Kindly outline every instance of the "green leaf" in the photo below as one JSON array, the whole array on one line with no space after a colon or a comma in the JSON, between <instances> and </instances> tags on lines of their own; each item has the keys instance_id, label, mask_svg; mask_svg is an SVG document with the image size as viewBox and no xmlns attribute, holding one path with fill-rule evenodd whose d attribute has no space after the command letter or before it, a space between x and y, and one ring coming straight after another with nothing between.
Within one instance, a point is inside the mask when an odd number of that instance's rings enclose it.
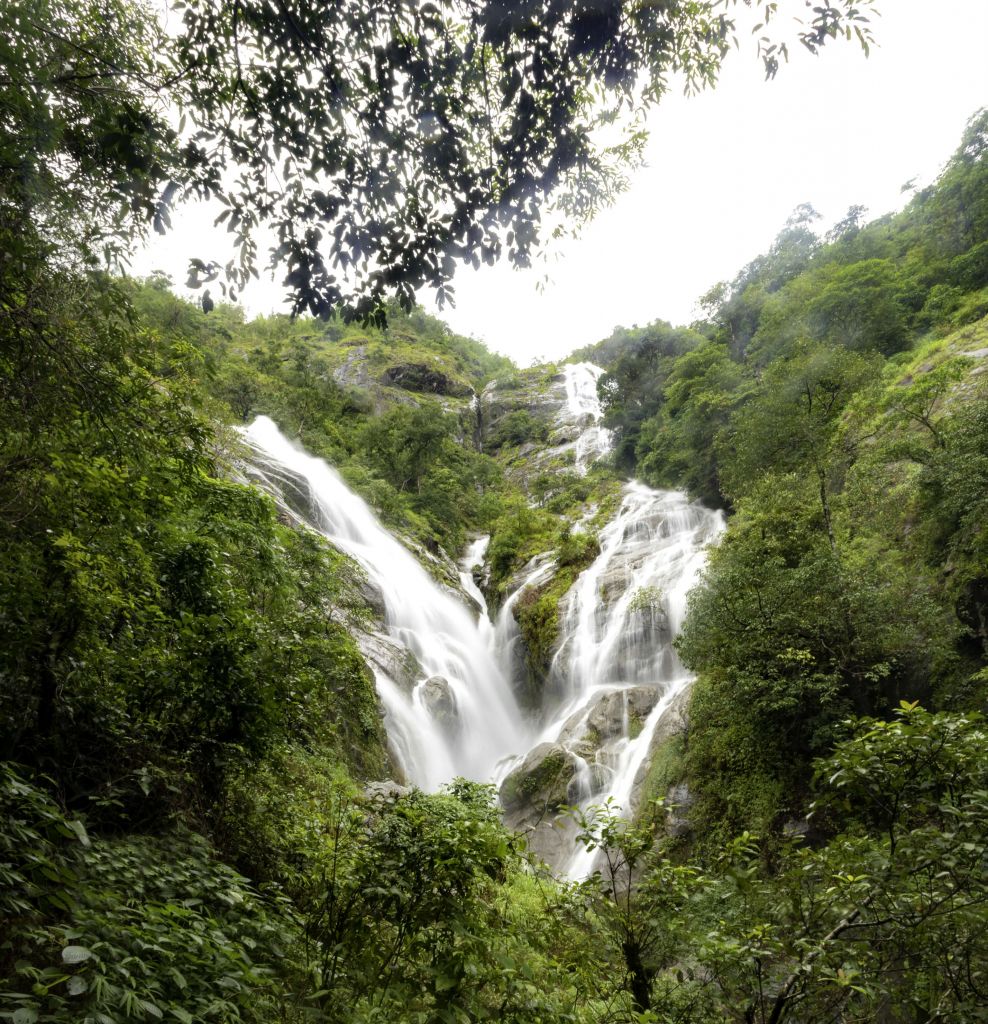
<instances>
[{"instance_id":1,"label":"green leaf","mask_svg":"<svg viewBox=\"0 0 988 1024\"><path fill-rule=\"evenodd\" d=\"M88 989L88 983L85 978L80 975L69 977L67 985L67 990L69 995L74 996L84 994Z\"/></svg>"},{"instance_id":2,"label":"green leaf","mask_svg":"<svg viewBox=\"0 0 988 1024\"><path fill-rule=\"evenodd\" d=\"M82 946L70 945L62 949L62 959L65 964L75 964L82 963L90 959L93 955L92 951L87 948Z\"/></svg>"},{"instance_id":3,"label":"green leaf","mask_svg":"<svg viewBox=\"0 0 988 1024\"><path fill-rule=\"evenodd\" d=\"M83 846L88 847L91 845L90 840L83 824L80 820L76 819L65 822L70 830L76 835Z\"/></svg>"},{"instance_id":4,"label":"green leaf","mask_svg":"<svg viewBox=\"0 0 988 1024\"><path fill-rule=\"evenodd\" d=\"M11 1020L11 1024L34 1024L38 1019L38 1011L30 1007L22 1007L13 1013Z\"/></svg>"}]
</instances>

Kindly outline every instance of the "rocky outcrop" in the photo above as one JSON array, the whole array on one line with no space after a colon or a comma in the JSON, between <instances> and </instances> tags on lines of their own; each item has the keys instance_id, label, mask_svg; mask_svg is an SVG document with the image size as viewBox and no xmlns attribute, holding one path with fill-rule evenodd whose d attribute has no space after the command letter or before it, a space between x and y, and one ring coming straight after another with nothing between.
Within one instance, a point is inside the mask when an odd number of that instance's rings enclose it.
<instances>
[{"instance_id":1,"label":"rocky outcrop","mask_svg":"<svg viewBox=\"0 0 988 1024\"><path fill-rule=\"evenodd\" d=\"M381 376L380 381L383 385L414 392L461 398L467 398L473 393L472 388L467 384L451 377L436 368L419 363L407 363L388 367Z\"/></svg>"},{"instance_id":2,"label":"rocky outcrop","mask_svg":"<svg viewBox=\"0 0 988 1024\"><path fill-rule=\"evenodd\" d=\"M653 761L661 747L675 741L687 731L687 715L691 690L691 686L686 685L673 699L662 713L654 729L648 752L634 781L631 802L631 813L637 813L644 785ZM691 830L689 811L693 801L685 782L671 787L667 793L653 793L652 797L664 795L669 805L666 822L667 833L674 836L684 836Z\"/></svg>"},{"instance_id":3,"label":"rocky outcrop","mask_svg":"<svg viewBox=\"0 0 988 1024\"><path fill-rule=\"evenodd\" d=\"M572 848L574 830L571 824L555 818L559 809L569 804L570 785L577 771L577 760L559 743L543 743L530 750L520 765L511 772L501 785L500 796L505 824L510 829L524 835L529 846L548 863L561 863Z\"/></svg>"},{"instance_id":4,"label":"rocky outcrop","mask_svg":"<svg viewBox=\"0 0 988 1024\"><path fill-rule=\"evenodd\" d=\"M351 348L342 364L331 371L334 382L342 387L348 387L364 389L370 387L371 381L367 368L367 345L359 345Z\"/></svg>"},{"instance_id":5,"label":"rocky outcrop","mask_svg":"<svg viewBox=\"0 0 988 1024\"><path fill-rule=\"evenodd\" d=\"M502 442L505 425L519 416L541 426L542 436L537 444L521 445L516 457L523 459L534 454L540 456L547 450L544 440L550 430L558 426L558 418L565 405L565 387L561 375L546 376L544 372L523 371L514 377L487 385L479 399L478 408L481 442L486 449Z\"/></svg>"},{"instance_id":6,"label":"rocky outcrop","mask_svg":"<svg viewBox=\"0 0 988 1024\"><path fill-rule=\"evenodd\" d=\"M674 838L682 838L690 834L693 830L690 814L694 799L686 782L682 782L670 787L666 797L666 810L665 829L668 835Z\"/></svg>"},{"instance_id":7,"label":"rocky outcrop","mask_svg":"<svg viewBox=\"0 0 988 1024\"><path fill-rule=\"evenodd\" d=\"M605 693L594 705L587 718L587 726L593 733L599 742L606 742L628 734L632 738L640 732L642 724L658 702L660 693L658 689L646 685Z\"/></svg>"},{"instance_id":8,"label":"rocky outcrop","mask_svg":"<svg viewBox=\"0 0 988 1024\"><path fill-rule=\"evenodd\" d=\"M423 703L432 717L447 734L452 736L459 731L459 718L456 698L448 680L441 676L432 676L422 684L420 693Z\"/></svg>"},{"instance_id":9,"label":"rocky outcrop","mask_svg":"<svg viewBox=\"0 0 988 1024\"><path fill-rule=\"evenodd\" d=\"M500 788L500 799L508 821L513 817L519 820L530 816L533 812L539 815L556 810L567 804L569 783L576 771L576 760L561 744L543 743L530 750L520 765L507 776Z\"/></svg>"},{"instance_id":10,"label":"rocky outcrop","mask_svg":"<svg viewBox=\"0 0 988 1024\"><path fill-rule=\"evenodd\" d=\"M393 681L409 697L425 674L415 655L405 647L390 637L380 632L367 632L357 635L358 642L365 659L374 669Z\"/></svg>"},{"instance_id":11,"label":"rocky outcrop","mask_svg":"<svg viewBox=\"0 0 988 1024\"><path fill-rule=\"evenodd\" d=\"M400 784L394 780L385 780L370 783L363 789L363 796L367 803L373 805L384 805L393 803L413 793L412 787Z\"/></svg>"}]
</instances>

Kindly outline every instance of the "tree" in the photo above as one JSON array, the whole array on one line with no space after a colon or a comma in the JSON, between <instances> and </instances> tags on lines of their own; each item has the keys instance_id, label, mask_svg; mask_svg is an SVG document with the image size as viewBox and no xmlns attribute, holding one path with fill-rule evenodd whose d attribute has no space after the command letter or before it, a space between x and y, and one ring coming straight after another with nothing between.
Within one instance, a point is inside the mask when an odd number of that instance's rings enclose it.
<instances>
[{"instance_id":1,"label":"tree","mask_svg":"<svg viewBox=\"0 0 988 1024\"><path fill-rule=\"evenodd\" d=\"M503 254L517 265L527 265L548 234L542 215L550 198L565 217L585 218L623 186L622 170L644 143L638 115L661 98L673 73L683 73L690 89L711 85L735 35L734 0L676 0L666 3L457 0L426 2L346 0L329 5L313 0L190 0L175 5L182 13L181 29L170 39L128 0L88 0L83 10L62 0L17 0L3 14L3 137L0 146L7 195L25 197L55 224L59 210L105 211L112 231L121 218L167 230L170 207L183 198L217 199L239 255L225 266L194 259L189 286L220 278L236 292L258 270L257 231L264 225L276 235L270 264L283 270L294 313L380 315L384 296L394 295L409 309L419 288L433 287L442 301L458 261L491 262ZM867 48L869 33L865 2L844 0L816 10L797 38L813 52L832 38L854 31ZM768 74L775 74L786 45L765 38L758 44ZM619 142L602 147L593 133L617 117L626 128ZM157 104L171 101L189 118L183 132L171 129ZM746 0L765 10L766 21L776 5Z\"/></svg>"},{"instance_id":2,"label":"tree","mask_svg":"<svg viewBox=\"0 0 988 1024\"><path fill-rule=\"evenodd\" d=\"M715 506L725 502L720 483L720 442L729 422L732 411L745 397L743 368L730 358L726 345L709 342L676 359L663 388L663 403L658 413L643 423L636 451L639 468L644 480L656 486L684 486L690 493Z\"/></svg>"},{"instance_id":3,"label":"tree","mask_svg":"<svg viewBox=\"0 0 988 1024\"><path fill-rule=\"evenodd\" d=\"M163 60L160 27L145 11L126 0L23 0L5 5L0 13L0 213L7 218L33 221L36 230L61 248L61 261L80 251L90 255L105 244L119 251L120 242L152 222L163 230L167 223L161 201L164 183L189 171L175 130L168 124L158 90L167 90L173 82Z\"/></svg>"},{"instance_id":4,"label":"tree","mask_svg":"<svg viewBox=\"0 0 988 1024\"><path fill-rule=\"evenodd\" d=\"M732 454L727 458L724 476L728 493L738 497L765 472L802 470L812 473L818 483L821 507L831 546L835 547L830 502L831 476L844 460L854 456L836 441L841 414L853 395L878 377L881 360L822 345L800 344L791 359L776 360L765 372L757 395L733 414Z\"/></svg>"},{"instance_id":5,"label":"tree","mask_svg":"<svg viewBox=\"0 0 988 1024\"><path fill-rule=\"evenodd\" d=\"M894 266L887 260L863 260L837 270L823 288L818 291L806 310L807 320L812 336L858 350L875 350L889 356L904 347L906 340L906 310L900 298L903 286Z\"/></svg>"},{"instance_id":6,"label":"tree","mask_svg":"<svg viewBox=\"0 0 988 1024\"><path fill-rule=\"evenodd\" d=\"M624 469L633 469L635 462L637 445L643 421L656 413L663 401L663 384L677 356L693 350L703 339L689 329L676 328L664 321L658 320L642 328L616 329L610 338L599 344L605 348L619 343L618 355L597 383L604 412L604 424L615 432L614 452L617 465Z\"/></svg>"}]
</instances>

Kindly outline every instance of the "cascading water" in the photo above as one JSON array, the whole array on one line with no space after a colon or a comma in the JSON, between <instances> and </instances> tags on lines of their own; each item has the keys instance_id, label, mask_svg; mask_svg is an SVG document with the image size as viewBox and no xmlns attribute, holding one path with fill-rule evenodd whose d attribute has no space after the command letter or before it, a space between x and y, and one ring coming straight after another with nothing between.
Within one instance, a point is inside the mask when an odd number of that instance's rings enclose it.
<instances>
[{"instance_id":1,"label":"cascading water","mask_svg":"<svg viewBox=\"0 0 988 1024\"><path fill-rule=\"evenodd\" d=\"M270 419L260 416L244 433L256 453L253 469L275 487L305 494L308 521L337 547L357 560L383 599L387 631L393 641L414 656L422 670L414 672L411 691L407 693L379 659L371 659L386 716L385 722L391 745L408 779L432 791L458 775L484 781L498 778L506 759L524 750L532 729L522 718L509 683L500 670L491 648L492 629L480 630L476 619L459 599L436 583L412 554L381 525L365 502L349 490L337 473L321 460L311 457L289 442Z\"/></svg>"},{"instance_id":2,"label":"cascading water","mask_svg":"<svg viewBox=\"0 0 988 1024\"><path fill-rule=\"evenodd\" d=\"M635 482L626 484L618 514L600 531L600 554L573 585L560 612L560 642L540 712L525 717L519 710L511 680L520 683L524 671L513 607L526 589L551 580L556 566L549 555L531 561L492 624L472 570L483 561L488 538L475 540L460 564L460 583L476 609L436 582L329 466L290 443L271 420L261 416L244 433L255 452L253 471L273 488L302 502L305 520L363 567L384 614L387 637L365 637L365 652L373 668L394 755L409 780L430 791L457 775L496 782L544 748L568 759L572 771L567 799L584 807L611 799L627 813L634 812L634 791L661 718L691 680L671 645L684 617L687 594L704 562L704 549L723 529L723 517L673 491L657 491ZM557 451L573 450L576 471L586 473L593 461L610 451L611 433L603 427L597 388L600 368L583 363L567 365L562 382L566 397L556 425L567 439ZM560 845L561 830L541 822L556 838L540 850L573 878L592 871L594 858L572 844Z\"/></svg>"},{"instance_id":3,"label":"cascading water","mask_svg":"<svg viewBox=\"0 0 988 1024\"><path fill-rule=\"evenodd\" d=\"M561 642L552 667L552 691L557 695L554 707L546 707L538 743L569 757L573 773L568 798L584 808L610 799L627 814L633 812L633 791L661 717L692 679L671 644L684 618L687 595L704 563L704 548L723 530L723 517L673 491L658 491L635 482L627 484L618 514L600 531L600 555L579 577L567 596L560 618ZM567 409L560 419L582 424L582 434L574 441L579 469L610 447L610 434L600 425L601 411L595 388L600 369L586 363L566 366ZM584 877L592 868L595 857L578 847L575 853L556 857L571 877Z\"/></svg>"},{"instance_id":4,"label":"cascading water","mask_svg":"<svg viewBox=\"0 0 988 1024\"><path fill-rule=\"evenodd\" d=\"M612 434L601 422L601 409L597 391L598 380L604 371L590 362L576 363L564 366L564 383L567 403L560 414L561 425L575 427L578 431L576 438L567 445L574 451L576 471L585 475L590 464L608 453L612 445Z\"/></svg>"}]
</instances>

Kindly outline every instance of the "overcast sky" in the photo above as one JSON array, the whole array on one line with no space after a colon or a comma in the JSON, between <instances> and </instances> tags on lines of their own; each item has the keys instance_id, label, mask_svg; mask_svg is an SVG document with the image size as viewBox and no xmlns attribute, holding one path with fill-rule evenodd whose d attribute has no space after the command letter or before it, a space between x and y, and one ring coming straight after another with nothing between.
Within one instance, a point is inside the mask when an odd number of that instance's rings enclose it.
<instances>
[{"instance_id":1,"label":"overcast sky","mask_svg":"<svg viewBox=\"0 0 988 1024\"><path fill-rule=\"evenodd\" d=\"M694 319L696 298L765 250L794 207L808 201L823 215L822 228L839 219L851 204L864 204L872 217L902 206L901 186L911 178L928 185L956 147L967 119L988 101L988 0L884 0L873 29L879 44L866 59L855 44L829 44L817 58L795 52L774 81L765 83L752 41L742 40L742 49L728 58L716 89L692 98L670 93L650 116L647 165L634 173L630 190L574 239L563 242L548 262L524 273L501 267L460 270L454 282L458 305L441 313L457 331L476 337L525 366L539 358L553 359L609 334L614 325L642 324L659 317L680 323ZM137 274L160 268L182 281L187 253L209 239L202 211L188 210L176 219L176 231L136 261ZM263 281L245 296L250 313L276 311L282 307L278 286ZM782 0L781 11L799 12L801 0Z\"/></svg>"}]
</instances>

